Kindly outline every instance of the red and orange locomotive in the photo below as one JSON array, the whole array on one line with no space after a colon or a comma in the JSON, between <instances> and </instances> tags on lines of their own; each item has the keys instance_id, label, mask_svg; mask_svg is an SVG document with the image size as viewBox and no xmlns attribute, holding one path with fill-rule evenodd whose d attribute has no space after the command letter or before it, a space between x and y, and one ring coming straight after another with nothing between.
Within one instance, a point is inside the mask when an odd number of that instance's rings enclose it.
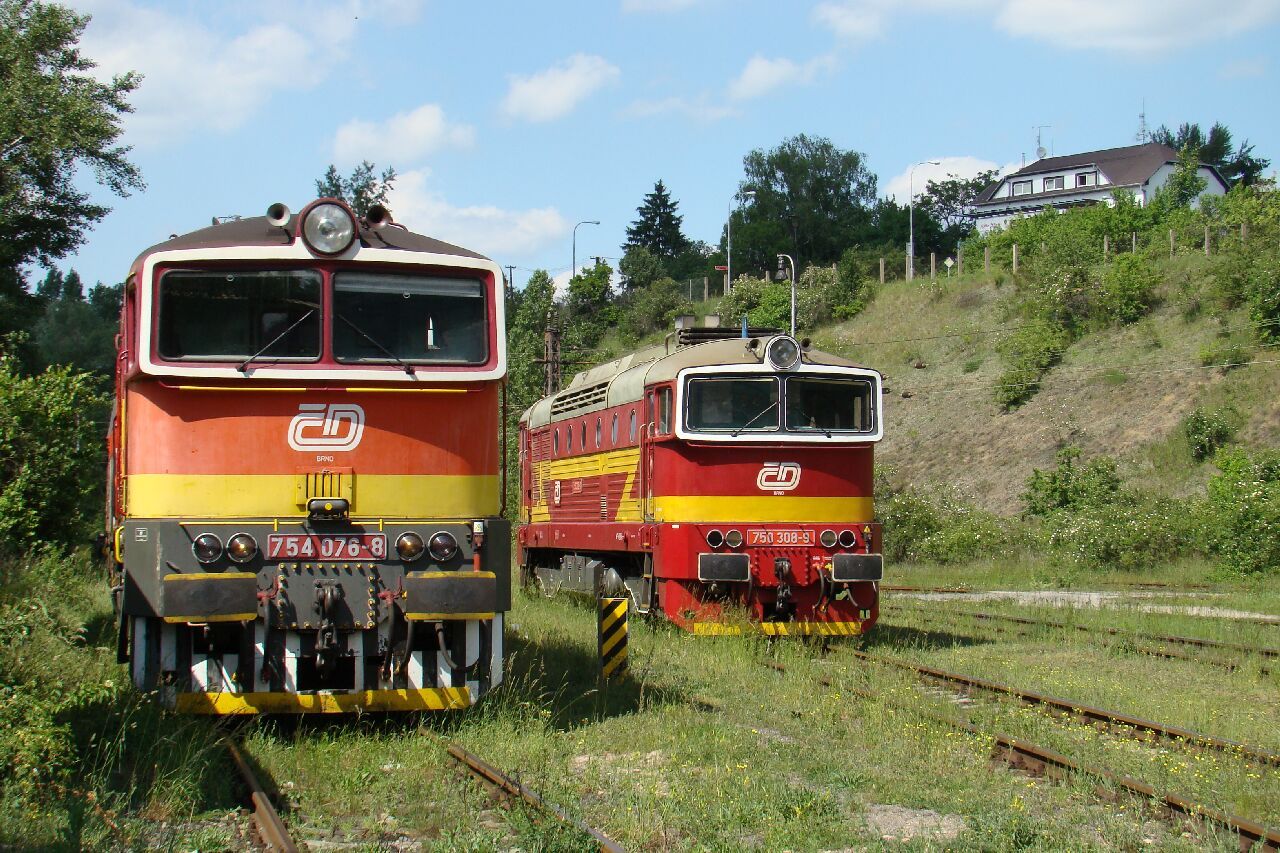
<instances>
[{"instance_id":1,"label":"red and orange locomotive","mask_svg":"<svg viewBox=\"0 0 1280 853\"><path fill-rule=\"evenodd\" d=\"M509 525L500 517L500 400L506 373L501 270L491 260L405 229L377 206L361 219L340 201L321 198L294 215L274 204L266 215L216 225L157 244L137 258L126 281L111 432L107 529L111 538L121 659L129 661L133 682L179 712L229 713L463 708L502 680L503 614L509 607Z\"/></svg>"},{"instance_id":2,"label":"red and orange locomotive","mask_svg":"<svg viewBox=\"0 0 1280 853\"><path fill-rule=\"evenodd\" d=\"M745 610L748 625L769 634L858 635L877 619L877 584L883 576L879 526L873 520L873 448L882 435L880 374L782 335L685 330L676 344L652 347L576 375L567 388L534 404L521 418L520 445L522 506L518 542L522 579L550 593L564 589L591 595L629 595L639 612L655 611L694 633L738 633L734 610Z\"/></svg>"}]
</instances>

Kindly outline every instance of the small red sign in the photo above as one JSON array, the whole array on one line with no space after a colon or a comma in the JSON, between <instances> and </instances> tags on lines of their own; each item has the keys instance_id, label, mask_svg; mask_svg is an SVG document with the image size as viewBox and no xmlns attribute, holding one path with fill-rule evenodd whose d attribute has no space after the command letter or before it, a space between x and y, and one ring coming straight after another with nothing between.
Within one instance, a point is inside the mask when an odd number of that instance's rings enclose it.
<instances>
[{"instance_id":1,"label":"small red sign","mask_svg":"<svg viewBox=\"0 0 1280 853\"><path fill-rule=\"evenodd\" d=\"M813 546L816 541L814 532L810 530L786 529L782 530L770 529L747 529L747 546L789 546L806 547Z\"/></svg>"},{"instance_id":2,"label":"small red sign","mask_svg":"<svg viewBox=\"0 0 1280 853\"><path fill-rule=\"evenodd\" d=\"M723 271L728 272L728 265L717 265L713 268L717 271Z\"/></svg>"},{"instance_id":3,"label":"small red sign","mask_svg":"<svg viewBox=\"0 0 1280 853\"><path fill-rule=\"evenodd\" d=\"M266 560L299 560L304 559L358 561L383 560L387 555L387 543L385 534L335 535L293 534L269 534Z\"/></svg>"}]
</instances>

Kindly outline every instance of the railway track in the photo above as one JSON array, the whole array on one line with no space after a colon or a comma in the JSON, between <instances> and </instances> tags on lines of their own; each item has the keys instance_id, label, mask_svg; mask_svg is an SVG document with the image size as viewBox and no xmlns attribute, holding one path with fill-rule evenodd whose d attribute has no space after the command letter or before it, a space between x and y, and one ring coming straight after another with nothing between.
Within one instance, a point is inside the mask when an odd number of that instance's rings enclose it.
<instances>
[{"instance_id":1,"label":"railway track","mask_svg":"<svg viewBox=\"0 0 1280 853\"><path fill-rule=\"evenodd\" d=\"M1258 647L1177 635L1165 635L1121 629L1105 626L1093 626L973 611L937 610L925 610L887 605L881 605L882 610L911 614L928 620L944 617L960 617L989 622L997 622L1019 626L1075 630L1095 636L1104 635L1117 639L1142 640L1168 645L1227 651L1268 659L1280 659L1280 649L1269 647ZM1242 664L1226 660L1176 652L1168 649L1134 645L1135 650L1146 655L1196 662L1231 670L1243 669ZM1264 665L1257 670L1263 675L1270 675L1274 670Z\"/></svg>"},{"instance_id":2,"label":"railway track","mask_svg":"<svg viewBox=\"0 0 1280 853\"><path fill-rule=\"evenodd\" d=\"M1232 652L1268 658L1280 658L1280 649L1264 646L1246 646L1242 643L1227 643L1222 640L1204 639L1200 637L1184 637L1178 634L1152 634L1145 631L1132 631L1108 626L1078 625L1050 619L1031 619L1027 616L1008 616L1003 613L986 613L969 610L946 610L947 616L962 616L985 621L1005 622L1010 624L1083 631L1089 634L1105 634L1115 637L1149 640L1149 642L1164 643L1168 646L1186 646ZM905 611L909 608L888 605L887 610ZM919 612L928 618L932 613L916 610L912 612Z\"/></svg>"},{"instance_id":3,"label":"railway track","mask_svg":"<svg viewBox=\"0 0 1280 853\"><path fill-rule=\"evenodd\" d=\"M849 653L867 662L899 668L924 677L957 685L968 691L980 691L1016 699L1025 704L1046 708L1062 715L1110 728L1121 733L1131 732L1133 737L1144 740L1157 738L1232 755L1268 766L1280 766L1280 753L1254 746L1122 713L1111 711L1073 700L1061 698L1038 692L1019 689L989 680L914 663L903 659L879 656L849 648Z\"/></svg>"},{"instance_id":4,"label":"railway track","mask_svg":"<svg viewBox=\"0 0 1280 853\"><path fill-rule=\"evenodd\" d=\"M982 729L968 721L893 700L869 690L851 685L841 685L841 690L869 700L881 701L896 708L971 734L993 740L993 756L1024 772L1059 779L1075 776L1098 780L1095 790L1105 798L1111 798L1115 788L1156 803L1168 810L1170 814L1196 819L1236 835L1242 852L1256 849L1280 851L1280 831L1246 818L1230 814L1177 794L1159 791L1152 786L1138 779L1079 761L1066 755L1018 738ZM783 673L788 672L784 666L775 662L766 662L767 666ZM817 681L824 687L833 687L831 680L820 676Z\"/></svg>"},{"instance_id":5,"label":"railway track","mask_svg":"<svg viewBox=\"0 0 1280 853\"><path fill-rule=\"evenodd\" d=\"M878 587L882 591L907 592L925 592L945 594L976 594L995 591L970 587L964 583L951 586L925 586L882 584ZM1104 587L1126 589L1153 589L1174 591L1201 592L1211 589L1209 584L1176 584L1161 582L1130 582L1132 583L1098 584Z\"/></svg>"},{"instance_id":6,"label":"railway track","mask_svg":"<svg viewBox=\"0 0 1280 853\"><path fill-rule=\"evenodd\" d=\"M288 829L276 810L241 751L229 737L224 742L241 777L249 791L252 808L251 817L251 836L264 849L273 853L297 853L301 849L292 839Z\"/></svg>"},{"instance_id":7,"label":"railway track","mask_svg":"<svg viewBox=\"0 0 1280 853\"><path fill-rule=\"evenodd\" d=\"M511 800L518 800L545 814L586 834L596 842L600 850L610 853L623 853L622 846L605 834L569 814L562 807L547 801L527 786L457 744L447 746L447 753L452 760L496 794Z\"/></svg>"}]
</instances>

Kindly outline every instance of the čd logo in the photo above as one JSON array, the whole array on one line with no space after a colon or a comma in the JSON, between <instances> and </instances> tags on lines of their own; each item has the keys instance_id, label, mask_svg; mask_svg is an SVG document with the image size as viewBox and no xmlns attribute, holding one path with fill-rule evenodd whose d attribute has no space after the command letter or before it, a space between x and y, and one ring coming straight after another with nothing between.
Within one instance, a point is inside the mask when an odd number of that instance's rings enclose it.
<instances>
[{"instance_id":1,"label":"\u010dd logo","mask_svg":"<svg viewBox=\"0 0 1280 853\"><path fill-rule=\"evenodd\" d=\"M365 421L365 412L361 406L351 403L304 403L299 405L298 413L290 423L288 437L290 447L298 452L320 449L335 451L350 451L358 446L362 438Z\"/></svg>"},{"instance_id":2,"label":"\u010dd logo","mask_svg":"<svg viewBox=\"0 0 1280 853\"><path fill-rule=\"evenodd\" d=\"M766 462L761 469L757 477L757 485L761 490L778 492L794 490L799 484L802 471L800 464L790 462Z\"/></svg>"}]
</instances>

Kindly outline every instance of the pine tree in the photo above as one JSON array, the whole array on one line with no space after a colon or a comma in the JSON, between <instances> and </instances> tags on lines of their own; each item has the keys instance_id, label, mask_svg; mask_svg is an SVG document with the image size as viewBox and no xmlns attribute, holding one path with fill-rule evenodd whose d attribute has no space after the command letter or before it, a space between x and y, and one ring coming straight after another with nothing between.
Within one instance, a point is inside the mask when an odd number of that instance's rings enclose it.
<instances>
[{"instance_id":1,"label":"pine tree","mask_svg":"<svg viewBox=\"0 0 1280 853\"><path fill-rule=\"evenodd\" d=\"M654 191L647 193L641 206L637 208L638 217L627 229L627 243L622 247L625 252L629 247L641 246L667 264L689 249L690 243L682 231L682 216L677 213L678 202L673 201L662 180L655 182Z\"/></svg>"}]
</instances>

